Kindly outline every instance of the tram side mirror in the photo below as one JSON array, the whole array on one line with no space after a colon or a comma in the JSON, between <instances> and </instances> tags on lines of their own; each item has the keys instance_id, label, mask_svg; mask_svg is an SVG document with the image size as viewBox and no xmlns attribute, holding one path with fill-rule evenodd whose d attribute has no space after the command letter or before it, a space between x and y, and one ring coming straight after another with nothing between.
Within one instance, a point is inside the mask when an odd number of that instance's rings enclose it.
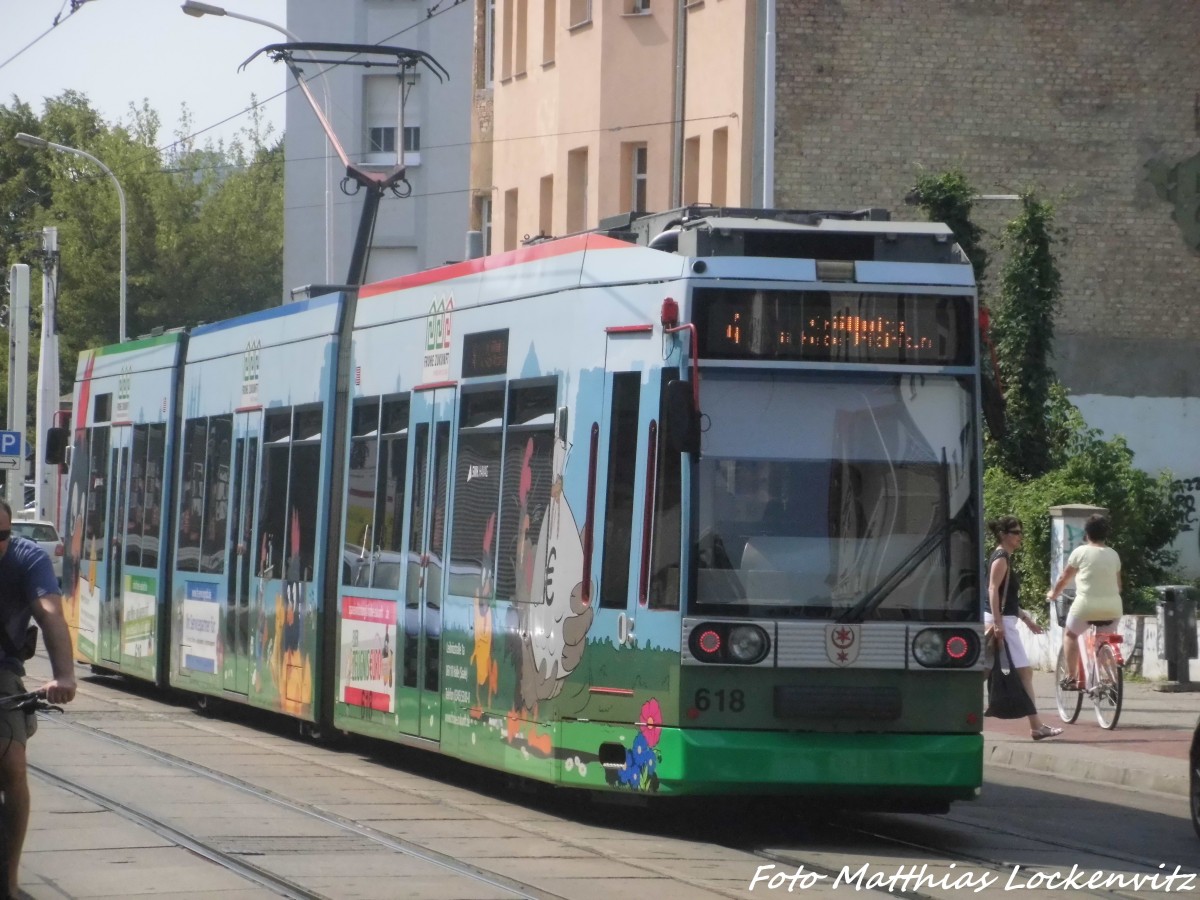
<instances>
[{"instance_id":1,"label":"tram side mirror","mask_svg":"<svg viewBox=\"0 0 1200 900\"><path fill-rule=\"evenodd\" d=\"M46 464L61 465L67 463L68 429L61 427L52 427L47 430L46 436L44 460Z\"/></svg>"},{"instance_id":2,"label":"tram side mirror","mask_svg":"<svg viewBox=\"0 0 1200 900\"><path fill-rule=\"evenodd\" d=\"M687 381L673 380L668 383L666 387L664 416L665 438L668 447L673 451L683 453L698 453L700 449L700 414L696 406L692 383Z\"/></svg>"}]
</instances>

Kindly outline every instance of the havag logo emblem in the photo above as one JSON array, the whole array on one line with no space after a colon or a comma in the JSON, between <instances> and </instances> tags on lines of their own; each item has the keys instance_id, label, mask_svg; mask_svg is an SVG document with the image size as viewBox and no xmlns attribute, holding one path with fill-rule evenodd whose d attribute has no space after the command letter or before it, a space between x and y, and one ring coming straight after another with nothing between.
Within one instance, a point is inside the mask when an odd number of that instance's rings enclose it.
<instances>
[{"instance_id":1,"label":"havag logo emblem","mask_svg":"<svg viewBox=\"0 0 1200 900\"><path fill-rule=\"evenodd\" d=\"M427 320L427 329L425 350L429 352L446 350L450 347L451 333L451 318L454 306L452 293L444 297L435 298L430 308Z\"/></svg>"}]
</instances>

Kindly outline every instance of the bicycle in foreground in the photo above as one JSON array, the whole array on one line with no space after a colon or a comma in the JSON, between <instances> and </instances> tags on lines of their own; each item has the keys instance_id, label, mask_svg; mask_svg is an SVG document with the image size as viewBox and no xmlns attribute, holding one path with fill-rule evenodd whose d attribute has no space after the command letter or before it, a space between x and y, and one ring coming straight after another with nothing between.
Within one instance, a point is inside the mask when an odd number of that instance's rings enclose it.
<instances>
[{"instance_id":1,"label":"bicycle in foreground","mask_svg":"<svg viewBox=\"0 0 1200 900\"><path fill-rule=\"evenodd\" d=\"M1064 648L1060 647L1056 667L1056 703L1060 717L1066 723L1074 723L1079 716L1085 695L1091 699L1098 724L1107 731L1115 728L1120 716L1123 698L1123 668L1125 663L1121 651L1122 636L1110 630L1115 620L1092 622L1081 637L1078 672L1067 673ZM1067 613L1074 598L1065 593L1051 602L1060 627L1064 627Z\"/></svg>"},{"instance_id":2,"label":"bicycle in foreground","mask_svg":"<svg viewBox=\"0 0 1200 900\"><path fill-rule=\"evenodd\" d=\"M0 697L0 710L9 711L23 711L27 713L42 711L64 712L61 706L49 703L45 689ZM0 897L8 896L4 891L8 881L8 840L7 831L3 824L3 818L0 816ZM6 740L0 735L0 754L6 751L7 745ZM0 790L0 806L4 801L4 794Z\"/></svg>"}]
</instances>

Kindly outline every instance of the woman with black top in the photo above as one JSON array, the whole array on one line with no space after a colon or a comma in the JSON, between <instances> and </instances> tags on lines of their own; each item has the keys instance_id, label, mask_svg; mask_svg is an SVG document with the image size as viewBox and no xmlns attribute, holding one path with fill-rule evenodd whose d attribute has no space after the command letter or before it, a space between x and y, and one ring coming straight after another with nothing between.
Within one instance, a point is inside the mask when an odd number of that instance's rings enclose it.
<instances>
[{"instance_id":1,"label":"woman with black top","mask_svg":"<svg viewBox=\"0 0 1200 900\"><path fill-rule=\"evenodd\" d=\"M996 659L993 664L998 664L1006 644L1013 664L1028 695L1036 706L1030 664L1017 630L1017 621L1024 621L1034 634L1040 634L1043 630L1033 618L1019 606L1020 575L1010 563L1011 556L1022 542L1023 532L1020 520L1013 516L1004 516L988 524L997 541L997 546L989 558L988 607L984 617L987 630L996 639ZM1045 725L1036 711L1028 717L1033 741L1054 737L1062 734L1062 728Z\"/></svg>"}]
</instances>

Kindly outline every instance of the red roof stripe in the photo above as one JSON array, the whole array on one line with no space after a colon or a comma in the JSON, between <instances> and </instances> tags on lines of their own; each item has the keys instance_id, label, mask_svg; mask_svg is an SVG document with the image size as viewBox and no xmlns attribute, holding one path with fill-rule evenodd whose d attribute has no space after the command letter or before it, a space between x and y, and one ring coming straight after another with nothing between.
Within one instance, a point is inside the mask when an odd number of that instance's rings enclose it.
<instances>
[{"instance_id":1,"label":"red roof stripe","mask_svg":"<svg viewBox=\"0 0 1200 900\"><path fill-rule=\"evenodd\" d=\"M597 234L584 234L541 243L494 255L452 264L363 286L359 292L359 299L458 278L487 271L587 250L629 248L633 246L627 242Z\"/></svg>"}]
</instances>

